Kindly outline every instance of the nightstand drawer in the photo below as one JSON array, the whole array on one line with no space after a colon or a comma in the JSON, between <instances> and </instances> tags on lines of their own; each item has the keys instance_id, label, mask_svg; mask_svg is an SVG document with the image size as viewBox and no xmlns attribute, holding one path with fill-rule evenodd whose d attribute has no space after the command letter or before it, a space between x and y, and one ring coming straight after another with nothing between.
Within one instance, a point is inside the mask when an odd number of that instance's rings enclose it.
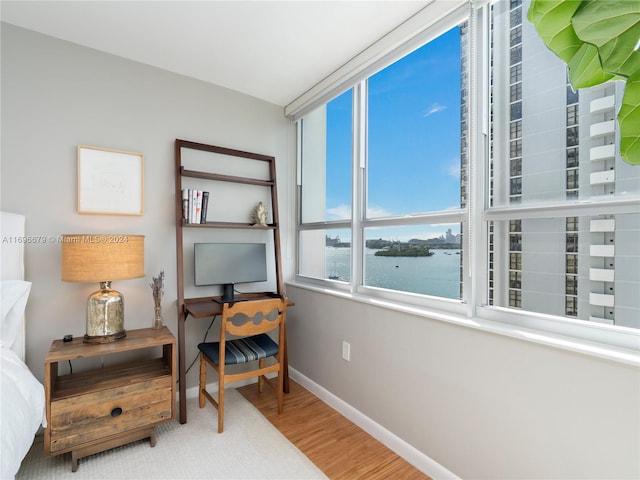
<instances>
[{"instance_id":1,"label":"nightstand drawer","mask_svg":"<svg viewBox=\"0 0 640 480\"><path fill-rule=\"evenodd\" d=\"M50 453L72 450L76 446L138 428L153 425L171 419L173 414L172 407L173 388L171 375L165 375L160 377L114 387L59 399L51 402L50 437Z\"/></svg>"}]
</instances>

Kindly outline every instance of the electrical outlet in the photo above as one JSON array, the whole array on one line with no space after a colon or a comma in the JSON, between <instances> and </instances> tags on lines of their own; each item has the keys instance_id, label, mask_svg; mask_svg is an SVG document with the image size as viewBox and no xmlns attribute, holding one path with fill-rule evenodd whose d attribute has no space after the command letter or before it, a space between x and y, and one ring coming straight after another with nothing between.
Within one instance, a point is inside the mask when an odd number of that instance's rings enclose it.
<instances>
[{"instance_id":1,"label":"electrical outlet","mask_svg":"<svg viewBox=\"0 0 640 480\"><path fill-rule=\"evenodd\" d=\"M342 358L347 361L350 361L350 343L343 341L342 346Z\"/></svg>"}]
</instances>

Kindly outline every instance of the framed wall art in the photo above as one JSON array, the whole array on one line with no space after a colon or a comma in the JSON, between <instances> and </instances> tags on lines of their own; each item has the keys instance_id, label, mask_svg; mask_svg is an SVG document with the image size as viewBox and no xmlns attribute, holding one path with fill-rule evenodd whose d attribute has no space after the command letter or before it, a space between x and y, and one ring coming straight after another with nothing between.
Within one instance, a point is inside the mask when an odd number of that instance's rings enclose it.
<instances>
[{"instance_id":1,"label":"framed wall art","mask_svg":"<svg viewBox=\"0 0 640 480\"><path fill-rule=\"evenodd\" d=\"M143 180L144 154L138 153L78 145L78 214L143 215L143 202L144 190Z\"/></svg>"}]
</instances>

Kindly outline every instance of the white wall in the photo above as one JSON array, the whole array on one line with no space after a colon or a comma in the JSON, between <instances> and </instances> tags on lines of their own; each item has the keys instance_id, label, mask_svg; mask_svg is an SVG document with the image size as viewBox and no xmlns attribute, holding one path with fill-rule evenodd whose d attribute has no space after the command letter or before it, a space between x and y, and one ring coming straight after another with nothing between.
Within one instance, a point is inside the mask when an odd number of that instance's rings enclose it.
<instances>
[{"instance_id":1,"label":"white wall","mask_svg":"<svg viewBox=\"0 0 640 480\"><path fill-rule=\"evenodd\" d=\"M398 312L288 285L287 292L297 305L288 310L288 350L290 363L295 369L419 450L461 478L612 479L640 477L640 377L638 368L430 319ZM351 362L342 361L342 340L351 343Z\"/></svg>"},{"instance_id":2,"label":"white wall","mask_svg":"<svg viewBox=\"0 0 640 480\"><path fill-rule=\"evenodd\" d=\"M153 306L149 281L163 268L167 274L164 302L165 323L176 335L176 272L174 198L174 139L179 138L276 156L280 204L288 205L289 164L290 126L284 117L282 108L242 94L38 34L2 23L2 120L1 209L26 215L27 235L51 237L66 233L116 232L145 235L145 279L114 282L113 286L125 295L125 328L130 329L151 326ZM42 379L44 357L53 339L69 334L80 336L85 333L85 299L99 285L67 283L60 280L60 245L49 241L44 244L28 244L26 250L26 278L33 282L27 313L27 362L37 376ZM77 194L76 148L79 144L144 153L145 211L143 216L79 215L76 209ZM193 321L188 324L187 359L194 358L208 321ZM198 384L193 370L188 377L188 386ZM284 238L283 249L291 250Z\"/></svg>"}]
</instances>

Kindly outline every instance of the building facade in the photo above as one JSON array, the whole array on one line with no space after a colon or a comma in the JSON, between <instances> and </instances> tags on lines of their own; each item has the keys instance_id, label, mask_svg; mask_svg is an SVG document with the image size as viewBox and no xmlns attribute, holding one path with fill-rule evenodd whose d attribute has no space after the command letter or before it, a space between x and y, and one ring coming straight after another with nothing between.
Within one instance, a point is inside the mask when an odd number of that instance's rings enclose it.
<instances>
[{"instance_id":1,"label":"building facade","mask_svg":"<svg viewBox=\"0 0 640 480\"><path fill-rule=\"evenodd\" d=\"M574 92L568 80L566 65L547 49L527 19L528 1L511 0L498 2L493 6L490 33L491 42L489 202L493 206L538 205L567 203L567 215L563 217L531 214L498 222L489 222L489 303L542 313L640 329L640 217L639 213L584 215L571 214L571 203L612 200L622 195L639 193L640 167L625 164L619 153L616 115L624 90L624 82L612 82Z\"/></svg>"}]
</instances>

